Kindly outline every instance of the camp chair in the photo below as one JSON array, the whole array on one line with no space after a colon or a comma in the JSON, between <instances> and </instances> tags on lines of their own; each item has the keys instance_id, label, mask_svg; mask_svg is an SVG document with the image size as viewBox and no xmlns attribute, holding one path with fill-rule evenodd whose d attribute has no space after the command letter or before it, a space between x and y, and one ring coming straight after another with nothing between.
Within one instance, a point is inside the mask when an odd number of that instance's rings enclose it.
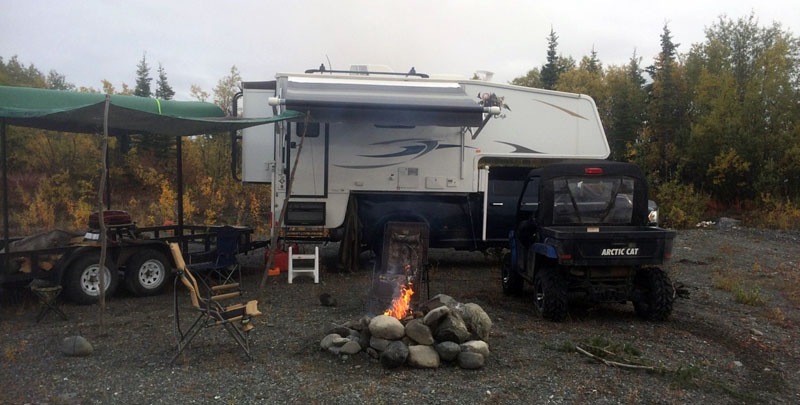
<instances>
[{"instance_id":1,"label":"camp chair","mask_svg":"<svg viewBox=\"0 0 800 405\"><path fill-rule=\"evenodd\" d=\"M239 283L241 283L241 267L236 258L237 253L239 253L239 243L241 232L236 228L229 226L223 226L218 231L216 235L216 247L209 251L192 254L190 258L191 263L187 266L197 274L201 273L205 276L216 280L216 284L224 285L229 283L235 279ZM203 262L195 263L199 258Z\"/></svg>"},{"instance_id":2,"label":"camp chair","mask_svg":"<svg viewBox=\"0 0 800 405\"><path fill-rule=\"evenodd\" d=\"M210 288L210 293L206 298L201 293L197 281L184 262L180 248L177 243L170 243L170 249L178 271L174 295L174 311L178 344L177 345L177 352L170 362L173 363L201 330L217 326L223 326L251 359L249 344L249 333L253 328L250 319L261 315L258 309L258 303L255 299L242 304L223 306L219 301L237 297L241 295L238 283L218 285ZM181 330L178 301L177 280L179 279L189 291L192 304L199 315L192 325L185 333Z\"/></svg>"}]
</instances>

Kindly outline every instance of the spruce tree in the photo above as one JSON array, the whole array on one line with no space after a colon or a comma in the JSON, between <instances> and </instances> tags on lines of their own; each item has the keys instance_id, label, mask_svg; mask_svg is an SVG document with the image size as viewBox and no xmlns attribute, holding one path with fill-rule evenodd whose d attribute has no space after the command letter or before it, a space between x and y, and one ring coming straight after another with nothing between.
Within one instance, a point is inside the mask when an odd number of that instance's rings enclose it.
<instances>
[{"instance_id":1,"label":"spruce tree","mask_svg":"<svg viewBox=\"0 0 800 405\"><path fill-rule=\"evenodd\" d=\"M163 67L159 62L158 73L157 88L155 94L156 98L167 100L171 100L175 93L171 86L167 83L167 76Z\"/></svg>"},{"instance_id":2,"label":"spruce tree","mask_svg":"<svg viewBox=\"0 0 800 405\"><path fill-rule=\"evenodd\" d=\"M144 53L142 58L137 66L136 76L136 84L134 92L134 95L142 97L151 97L152 95L150 84L151 84L152 79L150 76L150 69L146 61L146 54Z\"/></svg>"},{"instance_id":3,"label":"spruce tree","mask_svg":"<svg viewBox=\"0 0 800 405\"><path fill-rule=\"evenodd\" d=\"M546 64L542 67L540 76L543 88L552 90L554 89L559 75L559 67L557 63L559 58L557 54L558 37L551 26L551 31L548 37L548 43L547 60Z\"/></svg>"}]
</instances>

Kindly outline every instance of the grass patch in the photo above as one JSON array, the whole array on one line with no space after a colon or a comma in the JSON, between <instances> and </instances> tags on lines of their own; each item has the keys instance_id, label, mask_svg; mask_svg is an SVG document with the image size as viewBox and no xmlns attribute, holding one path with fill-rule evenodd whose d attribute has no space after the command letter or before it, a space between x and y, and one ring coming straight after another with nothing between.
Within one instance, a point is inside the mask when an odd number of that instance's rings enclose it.
<instances>
[{"instance_id":1,"label":"grass patch","mask_svg":"<svg viewBox=\"0 0 800 405\"><path fill-rule=\"evenodd\" d=\"M723 274L719 272L716 272L712 280L712 286L717 289L729 292L732 292L738 288L739 288L741 281L741 277L730 274Z\"/></svg>"},{"instance_id":2,"label":"grass patch","mask_svg":"<svg viewBox=\"0 0 800 405\"><path fill-rule=\"evenodd\" d=\"M746 288L742 286L739 286L733 290L734 300L739 303L752 306L760 306L766 303L766 298L761 294L761 290L759 286L753 286L749 288Z\"/></svg>"}]
</instances>

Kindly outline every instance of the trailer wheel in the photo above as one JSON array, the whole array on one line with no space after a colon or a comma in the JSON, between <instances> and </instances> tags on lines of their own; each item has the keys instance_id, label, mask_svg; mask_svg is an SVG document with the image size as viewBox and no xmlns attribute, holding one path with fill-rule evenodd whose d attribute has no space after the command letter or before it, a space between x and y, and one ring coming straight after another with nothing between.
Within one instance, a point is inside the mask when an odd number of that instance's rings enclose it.
<instances>
[{"instance_id":1,"label":"trailer wheel","mask_svg":"<svg viewBox=\"0 0 800 405\"><path fill-rule=\"evenodd\" d=\"M93 252L84 255L71 264L65 276L64 283L64 291L68 298L77 303L82 304L92 304L98 302L100 293L99 272L100 268L99 264L100 260L100 256L99 252ZM102 267L105 273L105 296L107 297L113 294L117 289L119 278L117 271L112 271L113 266L107 257L106 264Z\"/></svg>"},{"instance_id":2,"label":"trailer wheel","mask_svg":"<svg viewBox=\"0 0 800 405\"><path fill-rule=\"evenodd\" d=\"M520 275L512 268L513 263L512 262L510 253L506 253L503 257L501 267L502 285L503 291L505 295L518 295L522 290L524 281Z\"/></svg>"},{"instance_id":3,"label":"trailer wheel","mask_svg":"<svg viewBox=\"0 0 800 405\"><path fill-rule=\"evenodd\" d=\"M157 250L151 249L145 249L131 256L126 262L125 281L126 286L135 296L150 296L159 294L168 283L170 272L170 268L169 261L163 253Z\"/></svg>"},{"instance_id":4,"label":"trailer wheel","mask_svg":"<svg viewBox=\"0 0 800 405\"><path fill-rule=\"evenodd\" d=\"M553 321L560 321L566 318L568 311L567 281L558 267L542 267L536 274L534 278L535 304L540 314L546 319Z\"/></svg>"},{"instance_id":5,"label":"trailer wheel","mask_svg":"<svg viewBox=\"0 0 800 405\"><path fill-rule=\"evenodd\" d=\"M639 291L639 298L633 301L634 308L637 314L643 319L653 321L663 321L667 320L671 313L674 299L674 290L667 274L659 268L643 268L638 270L634 279L634 285Z\"/></svg>"}]
</instances>

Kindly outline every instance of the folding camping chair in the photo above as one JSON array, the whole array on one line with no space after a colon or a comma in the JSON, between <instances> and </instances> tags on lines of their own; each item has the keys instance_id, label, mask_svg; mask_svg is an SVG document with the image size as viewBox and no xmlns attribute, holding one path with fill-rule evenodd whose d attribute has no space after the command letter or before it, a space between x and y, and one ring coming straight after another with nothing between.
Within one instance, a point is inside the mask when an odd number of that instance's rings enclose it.
<instances>
[{"instance_id":1,"label":"folding camping chair","mask_svg":"<svg viewBox=\"0 0 800 405\"><path fill-rule=\"evenodd\" d=\"M175 361L201 330L217 326L223 326L245 352L247 357L251 359L249 343L249 333L253 328L251 319L261 315L258 309L258 302L254 300L234 305L223 306L220 301L240 296L239 283L225 284L210 287L208 296L204 297L199 288L197 281L184 262L180 248L177 243L170 243L170 249L178 271L174 295L174 316L176 324L177 346L177 352L171 360L171 364ZM181 328L178 300L177 282L179 278L189 291L193 308L200 313L190 328L184 333ZM235 292L227 292L235 289Z\"/></svg>"},{"instance_id":2,"label":"folding camping chair","mask_svg":"<svg viewBox=\"0 0 800 405\"><path fill-rule=\"evenodd\" d=\"M241 284L241 267L236 258L237 253L239 253L239 244L241 233L238 229L230 226L223 226L218 231L216 235L216 247L210 251L195 253L190 255L190 263L187 267L196 273L203 273L205 278L216 278L215 283L222 285L227 284L234 280ZM202 262L194 263L197 259L203 260Z\"/></svg>"}]
</instances>

